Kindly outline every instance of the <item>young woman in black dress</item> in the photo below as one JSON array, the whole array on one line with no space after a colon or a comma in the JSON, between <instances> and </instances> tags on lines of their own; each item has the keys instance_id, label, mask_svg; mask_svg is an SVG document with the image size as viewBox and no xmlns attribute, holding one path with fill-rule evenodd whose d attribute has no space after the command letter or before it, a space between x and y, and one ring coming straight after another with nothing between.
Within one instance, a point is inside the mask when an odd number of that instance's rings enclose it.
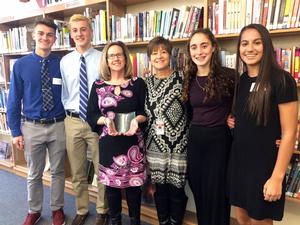
<instances>
[{"instance_id":1,"label":"young woman in black dress","mask_svg":"<svg viewBox=\"0 0 300 225\"><path fill-rule=\"evenodd\" d=\"M234 71L228 68L222 67L218 56L219 48L216 40L210 30L206 29L199 29L192 34L189 41L188 46L187 76L183 95L184 99L189 101L192 113L191 118L191 123L189 131L187 156L188 162L188 178L195 202L197 214L198 224L205 225L229 225L230 215L230 206L225 192L227 168L231 143L231 134L226 122L227 117L231 109L234 87Z\"/></svg>"},{"instance_id":2,"label":"young woman in black dress","mask_svg":"<svg viewBox=\"0 0 300 225\"><path fill-rule=\"evenodd\" d=\"M242 29L238 40L237 57L237 69L242 64L245 72L240 76L237 76L236 88L233 108L235 117L234 139L231 154L229 170L229 192L230 202L235 208L237 220L240 224L253 225L272 225L274 220L281 220L283 216L285 195L285 172L290 160L294 147L296 137L297 121L298 113L296 84L294 79L291 75L280 68L276 61L273 45L269 33L265 27L259 24L250 24ZM281 139L280 147L276 146L276 139Z\"/></svg>"}]
</instances>

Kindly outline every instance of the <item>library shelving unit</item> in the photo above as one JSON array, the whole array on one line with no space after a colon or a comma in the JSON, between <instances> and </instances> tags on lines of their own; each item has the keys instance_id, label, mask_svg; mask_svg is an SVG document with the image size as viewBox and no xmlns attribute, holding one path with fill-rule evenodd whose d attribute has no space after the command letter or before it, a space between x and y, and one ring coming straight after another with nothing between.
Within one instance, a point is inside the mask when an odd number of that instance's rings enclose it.
<instances>
[{"instance_id":1,"label":"library shelving unit","mask_svg":"<svg viewBox=\"0 0 300 225\"><path fill-rule=\"evenodd\" d=\"M112 29L111 24L112 16L124 17L127 14L132 13L133 14L146 11L155 10L171 10L174 8L180 8L185 5L193 5L197 7L203 7L203 26L211 28L211 10L216 3L245 2L252 1L253 3L259 0L236 1L226 0L189 0L185 1L179 0L66 0L60 3L44 6L38 6L25 9L24 5L29 3L18 3L17 7L24 7L23 11L14 15L0 17L0 31L6 31L15 27L28 26L28 34L36 17L48 17L62 21L67 21L72 14L86 12L88 7L95 15L95 11L106 10L106 37L108 41L112 40ZM11 142L11 137L9 133L0 131L0 141L4 140L10 143L12 148L12 157L7 160L0 160L0 168L12 171L21 176L26 176L27 172L26 163L23 152L15 149ZM290 48L294 45L299 45L300 41L300 26L295 28L276 29L270 30L271 35L275 45L275 47ZM27 44L27 49L19 51L10 51L0 52L0 58L2 58L2 65L5 81L2 85L7 91L9 88L11 59L15 59L27 54L31 51L31 45L30 40ZM239 34L238 28L233 33L217 34L216 35L221 47L231 52L236 52L236 40ZM154 207L142 205L142 220L154 224L158 224L156 215L156 211ZM141 51L146 52L145 48L149 41L142 41L136 42L126 43L131 51ZM72 189L68 161L66 164L66 183L65 188L67 192L72 193ZM196 217L194 212L187 211L184 224L197 224ZM57 47L53 50L62 56L75 48L62 46L64 47ZM177 45L183 48L189 38L185 37L183 38L171 39L174 45ZM96 195L96 190L91 185L89 189L91 201L95 201ZM49 184L50 180L49 172L45 172L43 179L46 184ZM105 43L101 43L94 46L101 49ZM127 205L123 201L123 207L126 213ZM295 201L300 203L300 200L292 199L290 201ZM36 0L31 0L29 4L33 4ZM220 18L220 15L213 17ZM295 154L300 154L296 150ZM258 1L262 3L267 1ZM1 49L1 41L0 43L0 51ZM5 110L0 113L5 113ZM233 13L234 9L230 12Z\"/></svg>"},{"instance_id":2,"label":"library shelving unit","mask_svg":"<svg viewBox=\"0 0 300 225\"><path fill-rule=\"evenodd\" d=\"M105 21L107 29L106 30L107 40L111 40L110 19L112 15L123 17L127 12L127 8L132 5L147 4L155 1L152 0L66 0L59 3L51 5L41 6L37 4L33 7L29 8L24 7L24 10L20 13L8 16L0 17L0 31L9 31L13 34L12 28L26 26L26 32L28 36L27 45L22 50L14 48L2 51L0 46L1 67L1 71L5 81L1 84L5 90L9 90L10 78L10 73L14 60L30 53L32 48L33 43L30 39L33 25L36 18L41 18L46 17L55 19L61 21L68 21L69 17L75 13L79 13L83 14L89 8L93 14L100 10L106 10L107 19ZM16 149L12 142L12 138L9 131L0 131L0 141L5 141L9 143L11 147L12 154L10 158L6 160L0 160L0 169L4 169L13 172L18 175L26 177L27 171L26 161L24 157L24 152ZM142 205L142 220L152 224L158 224L157 220L156 211L153 206ZM66 180L65 185L65 191L69 193L74 194L72 190L71 178L68 160L66 160L65 171ZM187 212L184 223L189 225L196 224L196 218L194 212ZM63 46L53 48L53 51L62 56L75 48ZM95 202L97 189L91 185L89 187L90 200ZM140 47L145 47L148 42L127 43L131 48ZM43 179L44 184L49 185L51 180L50 174L47 170L44 174ZM128 212L128 208L126 202L123 202L124 213ZM186 42L187 38L174 41L176 43L182 43ZM16 7L23 7L26 3L17 3ZM105 43L95 45L95 47L101 49ZM4 108L0 113L6 113ZM34 5L32 2L36 0L31 0L30 4ZM5 41L12 43L10 39Z\"/></svg>"}]
</instances>

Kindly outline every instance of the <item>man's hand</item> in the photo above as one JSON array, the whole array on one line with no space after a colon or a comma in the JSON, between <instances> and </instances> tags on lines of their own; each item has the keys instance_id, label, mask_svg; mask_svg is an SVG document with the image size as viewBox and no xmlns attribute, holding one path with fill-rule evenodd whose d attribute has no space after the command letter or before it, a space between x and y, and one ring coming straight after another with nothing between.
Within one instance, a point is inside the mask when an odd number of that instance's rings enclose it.
<instances>
[{"instance_id":1,"label":"man's hand","mask_svg":"<svg viewBox=\"0 0 300 225\"><path fill-rule=\"evenodd\" d=\"M13 138L13 144L18 148L16 149L23 150L24 150L24 140L23 136L18 136Z\"/></svg>"}]
</instances>

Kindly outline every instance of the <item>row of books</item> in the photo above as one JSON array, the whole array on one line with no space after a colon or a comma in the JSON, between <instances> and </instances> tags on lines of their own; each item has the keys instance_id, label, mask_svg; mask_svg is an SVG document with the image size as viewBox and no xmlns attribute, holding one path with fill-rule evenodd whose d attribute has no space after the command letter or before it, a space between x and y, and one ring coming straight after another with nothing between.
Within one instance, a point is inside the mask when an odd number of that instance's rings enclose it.
<instances>
[{"instance_id":1,"label":"row of books","mask_svg":"<svg viewBox=\"0 0 300 225\"><path fill-rule=\"evenodd\" d=\"M246 25L252 23L259 23L264 25L269 29L294 28L300 26L300 0L247 0L243 1L237 0L218 0L218 2L214 2L209 6L208 11L208 27L212 30L214 34L220 34L237 33Z\"/></svg>"},{"instance_id":2,"label":"row of books","mask_svg":"<svg viewBox=\"0 0 300 225\"><path fill-rule=\"evenodd\" d=\"M288 72L295 78L296 82L299 82L300 76L300 47L293 46L292 48L275 48L276 54L276 59L281 68ZM236 55L235 53L233 54L228 51L221 49L220 52L220 57L222 65L231 68L235 69L236 63Z\"/></svg>"},{"instance_id":3,"label":"row of books","mask_svg":"<svg viewBox=\"0 0 300 225\"><path fill-rule=\"evenodd\" d=\"M7 31L0 31L0 53L7 53L22 52L31 51L34 44L32 36L33 27L26 26L11 28ZM95 17L91 18L93 31L93 35L92 44L94 45L105 44L107 41L107 30L106 23L107 19L106 10L99 10ZM69 48L73 46L71 38L70 32L67 21L57 20L55 18L54 22L58 27L56 34L57 39L52 48Z\"/></svg>"},{"instance_id":4,"label":"row of books","mask_svg":"<svg viewBox=\"0 0 300 225\"><path fill-rule=\"evenodd\" d=\"M291 160L291 162L289 166L288 167L286 174L286 196L297 198L299 198L300 200L300 163L299 159L300 155L294 154Z\"/></svg>"},{"instance_id":5,"label":"row of books","mask_svg":"<svg viewBox=\"0 0 300 225\"><path fill-rule=\"evenodd\" d=\"M173 8L169 10L153 10L137 13L139 14L125 14L125 17L119 17L112 14L111 21L111 33L112 41L123 40L121 41L128 42L147 41L158 35L170 39L182 38L189 37L192 32L196 29L203 26L203 13L204 9L203 7L189 6L184 5L181 9Z\"/></svg>"},{"instance_id":6,"label":"row of books","mask_svg":"<svg viewBox=\"0 0 300 225\"><path fill-rule=\"evenodd\" d=\"M130 58L132 63L133 69L133 75L136 77L145 77L154 72L148 58L147 53L141 53L137 52L139 53L130 53ZM172 50L170 62L170 67L175 70L183 70L186 64L186 54L179 49L179 48L176 47L172 49Z\"/></svg>"},{"instance_id":7,"label":"row of books","mask_svg":"<svg viewBox=\"0 0 300 225\"><path fill-rule=\"evenodd\" d=\"M283 69L290 73L291 73L297 82L299 81L300 76L299 72L300 68L300 47L297 47L295 46L291 48L276 48L276 58L278 63L281 67Z\"/></svg>"},{"instance_id":8,"label":"row of books","mask_svg":"<svg viewBox=\"0 0 300 225\"><path fill-rule=\"evenodd\" d=\"M21 27L10 28L8 31L0 31L0 53L19 52L24 52L29 51L31 50L33 45L33 41L31 33L32 33L32 29L27 26L23 26Z\"/></svg>"}]
</instances>

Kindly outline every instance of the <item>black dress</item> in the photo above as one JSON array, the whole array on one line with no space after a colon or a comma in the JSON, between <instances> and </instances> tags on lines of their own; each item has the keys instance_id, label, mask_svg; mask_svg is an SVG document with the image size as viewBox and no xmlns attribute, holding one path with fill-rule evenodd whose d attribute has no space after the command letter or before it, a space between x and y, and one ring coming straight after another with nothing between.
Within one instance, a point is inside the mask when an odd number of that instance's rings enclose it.
<instances>
[{"instance_id":1,"label":"black dress","mask_svg":"<svg viewBox=\"0 0 300 225\"><path fill-rule=\"evenodd\" d=\"M281 220L283 216L285 195L285 181L282 182L283 191L281 199L275 202L269 202L264 200L263 187L266 181L271 177L276 161L278 153L278 149L275 143L276 139L281 139L281 130L278 104L289 102L297 100L297 90L294 78L287 73L279 71L283 74L271 74L271 106L266 127L256 125L255 119L248 114L246 105L250 92L257 78L251 78L245 73L241 76L236 105L236 116L233 142L229 167L229 191L230 203L235 206L245 209L250 217L259 220L266 219Z\"/></svg>"},{"instance_id":2,"label":"black dress","mask_svg":"<svg viewBox=\"0 0 300 225\"><path fill-rule=\"evenodd\" d=\"M144 82L141 78L136 78L128 81L120 86L121 90L120 95L116 95L114 92L115 86L113 85L106 84L103 80L95 81L92 87L88 105L88 121L93 131L98 133L100 135L99 144L100 157L99 174L99 179L101 183L108 186L118 188L124 188L144 185L143 184L146 178L145 165L145 158L143 134L140 128L135 135L131 136L118 135L120 136L112 136L108 135L108 131L106 126L101 126L97 125L97 121L101 115L114 119L116 113L126 113L135 112L136 115L145 115L144 110L144 106L146 90L146 86Z\"/></svg>"}]
</instances>

